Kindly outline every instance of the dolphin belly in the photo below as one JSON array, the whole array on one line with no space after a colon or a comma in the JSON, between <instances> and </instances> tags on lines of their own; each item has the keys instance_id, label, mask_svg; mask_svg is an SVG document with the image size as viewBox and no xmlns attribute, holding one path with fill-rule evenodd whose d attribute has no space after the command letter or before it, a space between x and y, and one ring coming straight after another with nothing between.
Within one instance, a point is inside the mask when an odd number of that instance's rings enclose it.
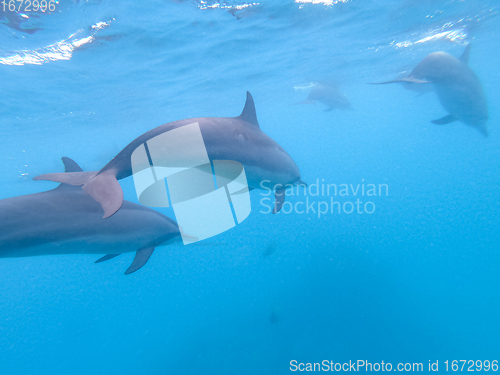
<instances>
[{"instance_id":1,"label":"dolphin belly","mask_svg":"<svg viewBox=\"0 0 500 375\"><path fill-rule=\"evenodd\" d=\"M76 238L26 247L20 247L12 246L4 248L0 251L0 258L29 257L35 256L73 254L105 254L109 253L118 254L137 251L138 247L137 244L131 241L132 238L120 236L101 235L88 237Z\"/></svg>"}]
</instances>

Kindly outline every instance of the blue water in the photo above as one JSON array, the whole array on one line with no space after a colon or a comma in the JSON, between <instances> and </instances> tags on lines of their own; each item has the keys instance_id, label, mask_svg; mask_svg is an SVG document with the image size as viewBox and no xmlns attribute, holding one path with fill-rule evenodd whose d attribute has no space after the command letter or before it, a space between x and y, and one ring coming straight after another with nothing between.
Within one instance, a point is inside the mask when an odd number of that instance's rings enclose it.
<instances>
[{"instance_id":1,"label":"blue water","mask_svg":"<svg viewBox=\"0 0 500 375\"><path fill-rule=\"evenodd\" d=\"M96 266L96 255L69 255L0 259L0 374L290 374L290 362L355 361L406 363L438 361L443 372L445 360L500 360L500 276L499 233L500 133L498 123L500 39L499 6L495 0L440 1L436 0L347 1L313 4L284 0L255 3L196 1L59 1L54 12L0 12L0 94L1 160L0 199L52 189L55 183L31 180L38 174L63 171L61 156L73 157L86 170L99 170L133 139L152 128L174 120L204 116L237 116L242 110L247 89L254 96L260 127L291 155L308 184L385 184L389 193L375 196L335 196L338 202L372 201L375 213L291 213L267 214L258 189L252 192L252 213L244 222L225 233L191 246L175 245L158 248L144 268L130 276L122 275L134 257L130 253ZM470 65L482 82L489 105L488 138L460 122L438 127L429 122L447 114L433 93L418 96L398 85L373 86L365 83L388 80L412 69L429 53L442 50L459 57L468 42L472 42ZM355 110L324 112L324 105L291 105L305 99L313 81L335 80ZM131 177L121 181L126 199L138 202ZM308 195L309 202L330 202L330 197ZM303 195L286 197L292 205L307 199Z\"/></svg>"}]
</instances>

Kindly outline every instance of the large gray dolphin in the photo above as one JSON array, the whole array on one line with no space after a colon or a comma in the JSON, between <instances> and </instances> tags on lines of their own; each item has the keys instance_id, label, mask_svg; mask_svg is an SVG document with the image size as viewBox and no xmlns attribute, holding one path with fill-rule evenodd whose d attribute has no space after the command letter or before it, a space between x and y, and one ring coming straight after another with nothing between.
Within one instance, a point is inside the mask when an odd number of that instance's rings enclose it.
<instances>
[{"instance_id":1,"label":"large gray dolphin","mask_svg":"<svg viewBox=\"0 0 500 375\"><path fill-rule=\"evenodd\" d=\"M435 91L442 106L449 114L440 119L431 122L435 124L444 125L458 120L476 129L487 138L488 132L486 125L488 118L488 109L486 97L478 77L468 65L471 44L468 44L460 58L456 58L445 52L434 52L425 57L415 68L408 77L380 83L379 84L395 83L414 84L431 84Z\"/></svg>"},{"instance_id":2,"label":"large gray dolphin","mask_svg":"<svg viewBox=\"0 0 500 375\"><path fill-rule=\"evenodd\" d=\"M44 192L0 200L0 258L6 258L56 254L109 254L101 258L97 262L107 260L126 252L136 252L135 258L124 274L129 274L138 270L146 263L156 247L181 240L180 230L176 222L155 210L124 200L121 210L108 220L102 220L102 210L99 204L95 201L79 187L62 184L55 189ZM82 172L81 168L71 159L63 158L66 171L73 173Z\"/></svg>"},{"instance_id":3,"label":"large gray dolphin","mask_svg":"<svg viewBox=\"0 0 500 375\"><path fill-rule=\"evenodd\" d=\"M119 210L123 201L123 192L117 180L132 176L131 156L136 149L147 141L161 134L186 125L197 122L200 128L207 151L210 160L230 160L240 162L244 167L249 189L271 187L275 192L275 205L273 213L279 212L284 202L286 186L301 184L299 169L286 151L260 129L257 119L253 98L248 91L245 106L240 116L227 118L221 117L210 117L187 119L172 122L162 125L147 132L137 138L128 145L104 167L98 172L54 173L37 176L34 180L49 180L79 186L101 204L104 211L104 218L109 217ZM145 165L143 169L150 167Z\"/></svg>"}]
</instances>

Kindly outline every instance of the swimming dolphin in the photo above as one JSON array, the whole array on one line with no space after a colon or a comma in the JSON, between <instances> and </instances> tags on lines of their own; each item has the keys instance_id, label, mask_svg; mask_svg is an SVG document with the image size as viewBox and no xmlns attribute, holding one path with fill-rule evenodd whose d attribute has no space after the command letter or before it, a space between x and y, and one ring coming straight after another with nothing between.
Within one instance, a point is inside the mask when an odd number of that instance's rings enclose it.
<instances>
[{"instance_id":1,"label":"swimming dolphin","mask_svg":"<svg viewBox=\"0 0 500 375\"><path fill-rule=\"evenodd\" d=\"M270 319L271 324L276 324L279 322L281 313L280 308L277 306L273 306L271 314Z\"/></svg>"},{"instance_id":2,"label":"swimming dolphin","mask_svg":"<svg viewBox=\"0 0 500 375\"><path fill-rule=\"evenodd\" d=\"M79 187L62 184L55 189L39 193L0 200L0 258L6 258L58 254L108 254L95 262L98 263L115 257L123 253L136 251L135 258L125 274L133 273L145 265L156 247L181 240L180 230L176 222L154 210L125 200L121 210L108 220L102 220L102 210L99 204L95 201ZM70 158L62 158L66 172L75 173L82 172L81 168Z\"/></svg>"},{"instance_id":3,"label":"swimming dolphin","mask_svg":"<svg viewBox=\"0 0 500 375\"><path fill-rule=\"evenodd\" d=\"M278 245L278 243L273 241L273 242L269 244L263 254L262 253L263 258L266 258L272 255L276 252Z\"/></svg>"},{"instance_id":4,"label":"swimming dolphin","mask_svg":"<svg viewBox=\"0 0 500 375\"><path fill-rule=\"evenodd\" d=\"M179 120L162 125L147 132L137 138L128 145L104 167L98 172L55 173L38 176L34 180L49 180L79 186L101 204L104 211L104 218L108 218L120 209L123 201L123 192L117 180L132 176L131 156L136 149L147 141L161 134L180 127L197 122L201 131L209 159L214 160L230 160L239 162L244 166L249 188L264 189L263 182L275 191L275 205L273 213L279 212L285 200L285 187L301 183L299 169L286 151L260 129L257 119L253 98L248 91L246 103L240 116L227 118L219 117L207 117ZM149 164L142 169L150 168Z\"/></svg>"},{"instance_id":5,"label":"swimming dolphin","mask_svg":"<svg viewBox=\"0 0 500 375\"><path fill-rule=\"evenodd\" d=\"M471 44L468 44L460 59L456 58L444 52L434 52L425 57L415 68L408 77L380 83L377 84L398 83L423 84L432 84L442 106L449 114L440 119L434 120L431 122L438 125L447 124L458 120L476 129L487 138L488 132L486 125L488 118L488 110L486 98L480 82L473 70L468 66Z\"/></svg>"},{"instance_id":6,"label":"swimming dolphin","mask_svg":"<svg viewBox=\"0 0 500 375\"><path fill-rule=\"evenodd\" d=\"M5 21L1 22L3 24L15 30L25 33L29 34L33 34L38 31L43 30L42 28L26 28L22 27L24 22L30 18L25 15L14 11L4 11L7 9L3 9L5 10L0 14L0 19L6 18L6 23ZM31 17L39 17L39 16L32 14Z\"/></svg>"},{"instance_id":7,"label":"swimming dolphin","mask_svg":"<svg viewBox=\"0 0 500 375\"><path fill-rule=\"evenodd\" d=\"M330 83L328 84L324 83L315 83L312 88L307 97L305 101L299 102L294 104L315 104L318 102L325 104L327 107L324 111L331 111L335 109L339 109L343 110L352 109L351 104L346 96L341 92L336 84Z\"/></svg>"}]
</instances>

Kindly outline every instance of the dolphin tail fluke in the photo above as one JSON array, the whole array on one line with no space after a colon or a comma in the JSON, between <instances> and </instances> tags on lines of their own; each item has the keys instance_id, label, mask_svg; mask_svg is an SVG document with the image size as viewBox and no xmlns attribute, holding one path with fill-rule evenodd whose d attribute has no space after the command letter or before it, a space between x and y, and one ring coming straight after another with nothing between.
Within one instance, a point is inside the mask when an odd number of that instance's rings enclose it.
<instances>
[{"instance_id":1,"label":"dolphin tail fluke","mask_svg":"<svg viewBox=\"0 0 500 375\"><path fill-rule=\"evenodd\" d=\"M123 202L123 192L120 185L117 180L115 172L112 170L108 170L98 174L83 185L82 189L98 202L100 203L104 211L104 215L103 218L108 218L119 210Z\"/></svg>"},{"instance_id":2,"label":"dolphin tail fluke","mask_svg":"<svg viewBox=\"0 0 500 375\"><path fill-rule=\"evenodd\" d=\"M56 173L46 174L34 177L33 180L47 180L77 186L82 186L82 189L100 203L104 211L104 219L112 216L121 206L123 202L123 192L116 178L115 170L107 170L103 172L82 172Z\"/></svg>"},{"instance_id":3,"label":"dolphin tail fluke","mask_svg":"<svg viewBox=\"0 0 500 375\"><path fill-rule=\"evenodd\" d=\"M316 104L316 101L312 100L303 100L305 101L302 101L298 102L292 104L294 105L310 104Z\"/></svg>"},{"instance_id":4,"label":"dolphin tail fluke","mask_svg":"<svg viewBox=\"0 0 500 375\"><path fill-rule=\"evenodd\" d=\"M108 254L104 256L95 261L95 263L100 263L114 258L120 255L121 254Z\"/></svg>"},{"instance_id":5,"label":"dolphin tail fluke","mask_svg":"<svg viewBox=\"0 0 500 375\"><path fill-rule=\"evenodd\" d=\"M134 272L135 272L141 268L146 264L153 252L155 248L153 247L147 247L149 248L144 248L137 251L134 259L132 263L129 267L125 272L125 275L128 275Z\"/></svg>"},{"instance_id":6,"label":"dolphin tail fluke","mask_svg":"<svg viewBox=\"0 0 500 375\"><path fill-rule=\"evenodd\" d=\"M367 83L370 84L378 85L382 84L401 83L410 83L427 84L432 83L434 82L430 81L418 79L412 77L409 77L405 78L393 80L383 82Z\"/></svg>"},{"instance_id":7,"label":"dolphin tail fluke","mask_svg":"<svg viewBox=\"0 0 500 375\"><path fill-rule=\"evenodd\" d=\"M281 209L285 201L285 189L277 189L275 193L275 206L272 213L274 214L278 213Z\"/></svg>"},{"instance_id":8,"label":"dolphin tail fluke","mask_svg":"<svg viewBox=\"0 0 500 375\"><path fill-rule=\"evenodd\" d=\"M440 125L444 125L457 121L457 118L450 114L439 119L431 121L433 124Z\"/></svg>"},{"instance_id":9,"label":"dolphin tail fluke","mask_svg":"<svg viewBox=\"0 0 500 375\"><path fill-rule=\"evenodd\" d=\"M66 173L62 174L78 172L84 172L81 168L75 161L71 159L66 157L62 157L62 161L64 165ZM79 189L79 185L74 186L67 183L62 183L55 189L60 190L70 190ZM95 175L98 172L90 172L89 176ZM76 181L73 178L73 181L77 182L79 181ZM63 177L67 179L67 176ZM38 177L42 177L44 176L40 176ZM38 179L40 178L36 178L34 179ZM82 177L81 175L79 178ZM43 175L46 176L48 175Z\"/></svg>"},{"instance_id":10,"label":"dolphin tail fluke","mask_svg":"<svg viewBox=\"0 0 500 375\"><path fill-rule=\"evenodd\" d=\"M38 176L34 177L33 180L47 180L56 182L63 183L75 186L79 186L83 185L90 180L95 176L96 176L97 172L70 172L66 173L53 173L45 174Z\"/></svg>"}]
</instances>

